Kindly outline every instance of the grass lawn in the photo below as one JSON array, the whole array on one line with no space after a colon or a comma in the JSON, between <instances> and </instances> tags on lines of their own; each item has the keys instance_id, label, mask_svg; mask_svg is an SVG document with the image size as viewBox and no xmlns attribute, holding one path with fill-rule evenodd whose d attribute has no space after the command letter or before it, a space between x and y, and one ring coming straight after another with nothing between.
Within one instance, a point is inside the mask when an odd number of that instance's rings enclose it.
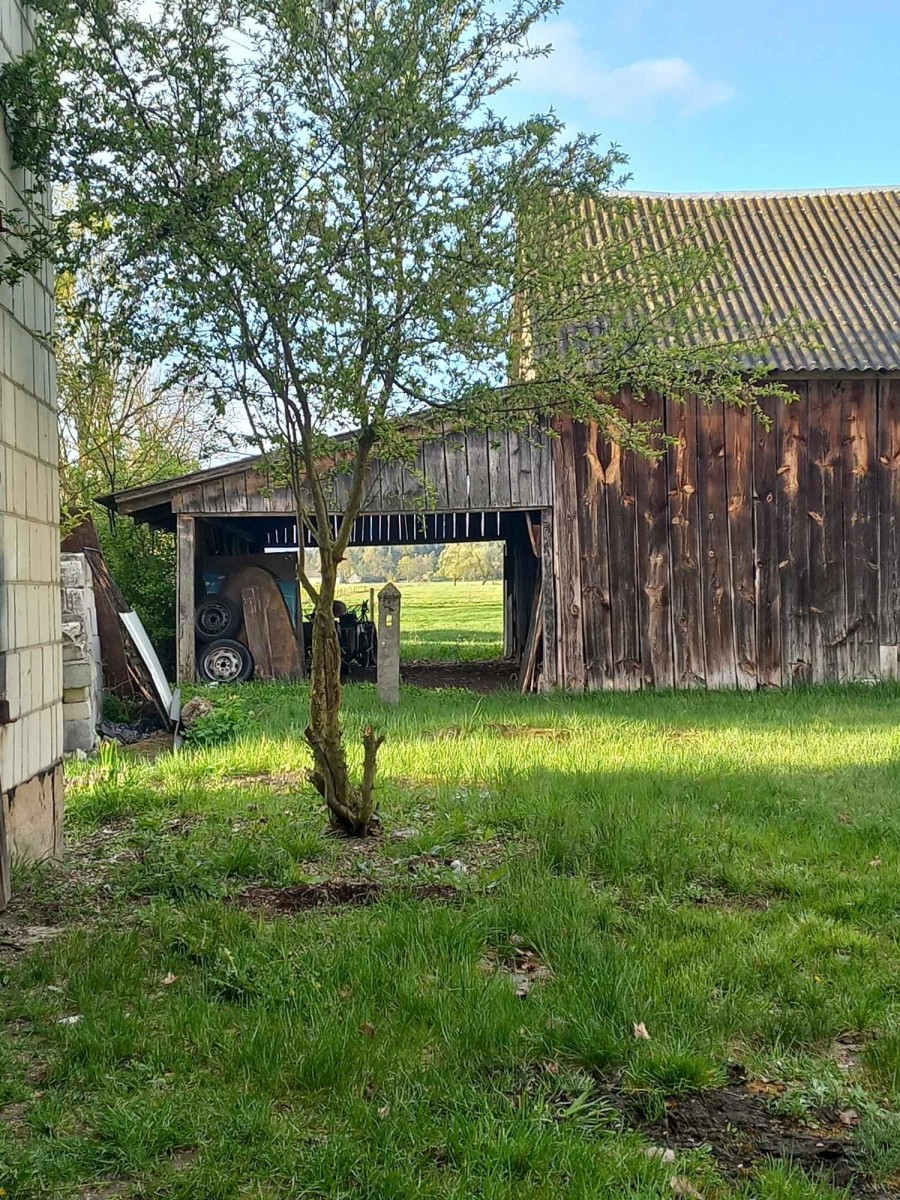
<instances>
[{"instance_id":1,"label":"grass lawn","mask_svg":"<svg viewBox=\"0 0 900 1200\"><path fill-rule=\"evenodd\" d=\"M502 637L503 628L502 582L454 583L441 581L398 584L402 594L401 619L401 653L403 660L475 661L501 657L503 652ZM369 597L370 585L344 585L339 590L340 597L350 604L357 604ZM375 585L376 593L384 585Z\"/></svg>"},{"instance_id":2,"label":"grass lawn","mask_svg":"<svg viewBox=\"0 0 900 1200\"><path fill-rule=\"evenodd\" d=\"M245 729L241 740L148 761L116 751L70 766L68 865L19 872L16 921L63 927L59 936L0 934L0 1182L9 1199L134 1197L509 1200L531 1197L787 1200L900 1194L900 955L900 690L880 687L783 694L632 694L575 698L406 691L397 711L382 711L370 686L346 689L351 740L369 720L387 731L380 784L385 836L358 844L323 836L323 816L303 777L304 690L249 684L228 704ZM336 904L279 915L237 901L246 888L307 884L298 901L333 879L372 885L367 904ZM808 1170L777 1160L785 1146L808 1158Z\"/></svg>"}]
</instances>

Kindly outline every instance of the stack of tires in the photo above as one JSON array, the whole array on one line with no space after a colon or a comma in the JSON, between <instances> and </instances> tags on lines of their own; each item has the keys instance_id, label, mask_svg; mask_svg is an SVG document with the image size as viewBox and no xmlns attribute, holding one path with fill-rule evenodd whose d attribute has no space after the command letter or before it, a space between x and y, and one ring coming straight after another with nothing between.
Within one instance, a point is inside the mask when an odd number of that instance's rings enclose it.
<instances>
[{"instance_id":1,"label":"stack of tires","mask_svg":"<svg viewBox=\"0 0 900 1200\"><path fill-rule=\"evenodd\" d=\"M241 612L237 604L226 596L212 596L204 601L197 607L195 617L195 629L198 643L197 656L197 668L200 678L207 682L220 684L243 682L251 678L254 670L254 662L249 650L236 636L242 623Z\"/></svg>"}]
</instances>

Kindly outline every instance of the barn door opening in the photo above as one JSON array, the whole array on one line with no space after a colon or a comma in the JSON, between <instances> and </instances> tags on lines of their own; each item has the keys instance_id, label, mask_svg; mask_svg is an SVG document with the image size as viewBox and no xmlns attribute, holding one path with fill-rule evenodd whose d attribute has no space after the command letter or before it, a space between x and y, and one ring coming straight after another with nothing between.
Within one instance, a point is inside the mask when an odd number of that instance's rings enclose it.
<instances>
[{"instance_id":1,"label":"barn door opening","mask_svg":"<svg viewBox=\"0 0 900 1200\"><path fill-rule=\"evenodd\" d=\"M555 586L553 571L551 512L547 509L508 514L504 582L505 656L518 665L517 683L520 691L533 691L555 682Z\"/></svg>"}]
</instances>

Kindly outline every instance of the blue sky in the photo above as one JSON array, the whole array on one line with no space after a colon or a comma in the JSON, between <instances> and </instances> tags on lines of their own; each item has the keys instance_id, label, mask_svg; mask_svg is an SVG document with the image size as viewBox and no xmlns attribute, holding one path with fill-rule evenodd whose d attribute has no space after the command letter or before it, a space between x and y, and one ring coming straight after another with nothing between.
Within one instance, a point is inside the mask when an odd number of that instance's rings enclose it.
<instances>
[{"instance_id":1,"label":"blue sky","mask_svg":"<svg viewBox=\"0 0 900 1200\"><path fill-rule=\"evenodd\" d=\"M568 0L557 19L543 27L540 40L557 47L551 57L524 64L509 103L518 114L552 107L574 129L595 131L620 144L630 158L631 188L659 191L700 191L900 184L900 0L651 0Z\"/></svg>"}]
</instances>

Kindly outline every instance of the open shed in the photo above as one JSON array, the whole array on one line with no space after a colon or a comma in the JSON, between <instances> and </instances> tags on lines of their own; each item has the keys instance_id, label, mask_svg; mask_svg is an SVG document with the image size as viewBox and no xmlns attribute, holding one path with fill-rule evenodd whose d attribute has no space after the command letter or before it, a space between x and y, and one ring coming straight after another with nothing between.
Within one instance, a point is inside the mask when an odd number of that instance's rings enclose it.
<instances>
[{"instance_id":1,"label":"open shed","mask_svg":"<svg viewBox=\"0 0 900 1200\"><path fill-rule=\"evenodd\" d=\"M552 538L552 453L547 431L537 424L522 433L448 432L439 439L421 443L413 469L373 460L366 482L366 508L354 524L350 546L434 544L470 541L501 541L504 545L504 641L506 658L517 660L523 653L533 619L542 576L541 549L544 537ZM177 534L178 628L176 632L179 681L195 677L194 611L207 579L250 565L263 566L284 581L295 579L298 530L291 491L268 477L262 457L256 456L178 478L120 493L106 501L118 512ZM338 522L349 477L335 472L330 497L334 522ZM309 530L304 531L307 546L313 544Z\"/></svg>"},{"instance_id":2,"label":"open shed","mask_svg":"<svg viewBox=\"0 0 900 1200\"><path fill-rule=\"evenodd\" d=\"M900 668L900 189L647 198L677 230L726 243L738 287L721 281L722 337L736 336L741 324L795 312L818 325L808 345L774 349L771 367L797 394L794 403L770 405L770 428L745 411L656 396L616 398L626 417L655 422L672 443L656 462L619 449L594 428L560 416L551 433L537 425L526 435L458 431L422 444L416 473L373 461L366 512L356 522L353 545L388 544L498 538L505 543L505 648L511 660L524 653L533 616L541 622L544 649L539 677L543 684L572 690L655 686L764 687L806 682L895 679ZM179 675L194 677L193 612L199 577L213 559L257 555L296 543L289 493L269 486L259 460L247 460L110 497L116 510L178 533ZM423 512L422 475L433 499ZM342 511L339 475L333 513Z\"/></svg>"}]
</instances>

